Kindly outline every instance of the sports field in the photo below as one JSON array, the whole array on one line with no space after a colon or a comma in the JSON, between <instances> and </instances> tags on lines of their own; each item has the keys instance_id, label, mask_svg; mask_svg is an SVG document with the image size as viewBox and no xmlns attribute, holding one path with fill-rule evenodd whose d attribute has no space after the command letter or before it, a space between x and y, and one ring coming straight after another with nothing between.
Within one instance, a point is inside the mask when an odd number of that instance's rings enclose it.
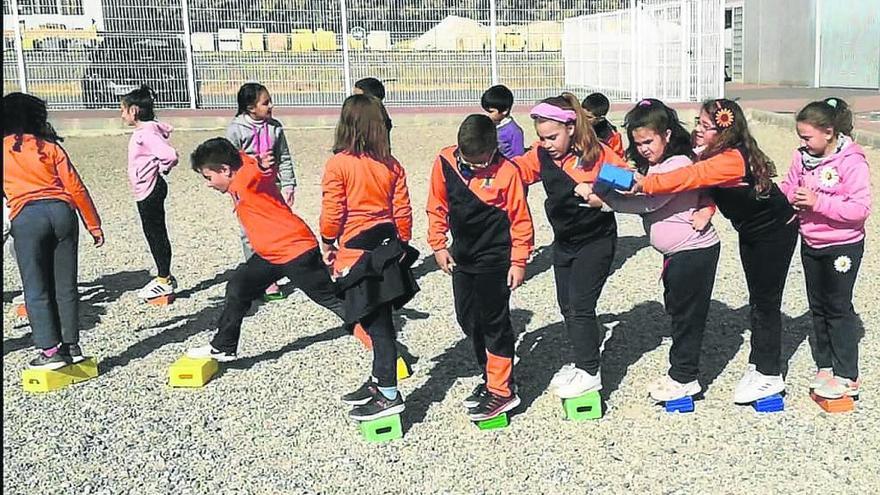
<instances>
[{"instance_id":1,"label":"sports field","mask_svg":"<svg viewBox=\"0 0 880 495\"><path fill-rule=\"evenodd\" d=\"M529 267L527 283L514 293L514 327L520 335L515 372L523 402L506 430L480 431L466 417L461 401L479 380L471 350L454 321L450 278L437 269L426 243L425 201L432 158L441 147L454 143L457 117L416 118L406 115L394 119L393 149L406 169L415 215L415 244L424 255L415 268L422 291L397 317L401 340L418 359L413 376L399 385L406 400L403 439L379 445L365 442L338 396L357 387L369 369L370 355L340 328L335 317L294 290L286 300L255 306L244 324L240 360L222 367L221 374L202 389L171 389L167 384L168 367L190 347L206 343L221 312L225 282L242 257L230 199L206 187L185 158L198 143L223 131L177 132L171 137L183 160L170 176L168 219L181 298L167 308L144 305L134 293L149 280L152 265L126 178L127 135L68 138L64 143L91 192L103 220L107 243L99 250L81 233L80 272L82 343L85 352L100 359L100 377L54 393L35 395L22 392L20 374L32 354L29 326L10 314L12 298L21 292L14 262L4 253L3 484L5 493L145 494L394 493L880 493L880 408L875 393L880 387L880 247L880 214L869 218L867 247L853 302L867 329L861 344L862 397L853 413L826 415L808 396L807 385L815 372L808 341L811 331L799 253L795 254L784 299L784 358L788 360L786 411L765 416L732 404L733 389L746 367L749 348L747 292L732 227L720 216L714 221L722 238L721 259L703 348L701 381L707 392L693 415L668 415L647 399L646 385L667 371L669 323L662 307L661 256L648 246L639 217L618 214L620 239L613 272L599 301L600 320L608 330L601 367L608 412L600 421L564 422L560 401L546 391L550 378L568 359L568 346L556 303L549 248L552 234L543 211L544 190L534 186L528 197L536 223L537 255ZM295 210L315 229L319 213L321 172L332 142L332 129L311 126L311 120L285 117L299 182ZM784 173L798 141L793 129L755 124L756 139ZM868 149L875 203L880 199L880 150ZM520 117L528 141L535 137L529 123Z\"/></svg>"}]
</instances>

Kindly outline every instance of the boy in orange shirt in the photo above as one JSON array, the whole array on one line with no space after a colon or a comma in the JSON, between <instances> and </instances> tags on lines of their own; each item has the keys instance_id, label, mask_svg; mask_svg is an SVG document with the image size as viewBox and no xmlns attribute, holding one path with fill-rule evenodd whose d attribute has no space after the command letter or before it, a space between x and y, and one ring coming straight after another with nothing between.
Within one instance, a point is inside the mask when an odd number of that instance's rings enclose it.
<instances>
[{"instance_id":1,"label":"boy in orange shirt","mask_svg":"<svg viewBox=\"0 0 880 495\"><path fill-rule=\"evenodd\" d=\"M198 146L191 156L192 168L206 179L208 187L232 195L235 212L255 253L236 270L227 285L225 307L218 323L218 331L210 344L188 350L187 356L195 358L211 358L224 363L236 359L243 318L253 301L261 297L267 287L280 278L287 277L311 299L342 317L342 307L321 257L316 238L305 222L291 211L275 184L276 170L270 154L255 158L237 150L233 144L224 138L213 138Z\"/></svg>"},{"instance_id":2,"label":"boy in orange shirt","mask_svg":"<svg viewBox=\"0 0 880 495\"><path fill-rule=\"evenodd\" d=\"M455 308L458 321L466 335L472 340L477 361L483 371L483 381L464 402L470 418L476 421L492 418L517 407L520 403L513 384L513 359L515 339L510 319L509 303L510 293L523 283L527 261L533 246L533 226L522 180L515 164L499 153L495 125L486 115L470 115L461 124L458 134L458 146L444 147L435 161L432 173L427 209L429 220L428 240L440 268L452 277ZM447 235L450 231L454 240L451 248L447 248Z\"/></svg>"},{"instance_id":3,"label":"boy in orange shirt","mask_svg":"<svg viewBox=\"0 0 880 495\"><path fill-rule=\"evenodd\" d=\"M601 93L597 92L589 95L582 101L582 108L593 115L591 123L594 130L598 138L620 157L625 159L625 153L623 148L621 135L613 124L607 120L607 114L610 108L610 103L607 97Z\"/></svg>"}]
</instances>

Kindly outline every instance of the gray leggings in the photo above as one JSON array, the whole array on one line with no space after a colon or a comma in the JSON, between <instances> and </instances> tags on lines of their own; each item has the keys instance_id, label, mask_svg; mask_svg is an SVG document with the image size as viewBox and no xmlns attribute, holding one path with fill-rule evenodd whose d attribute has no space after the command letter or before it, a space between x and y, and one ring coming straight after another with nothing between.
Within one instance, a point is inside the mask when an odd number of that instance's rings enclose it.
<instances>
[{"instance_id":1,"label":"gray leggings","mask_svg":"<svg viewBox=\"0 0 880 495\"><path fill-rule=\"evenodd\" d=\"M27 312L35 346L39 349L48 349L61 343L74 344L79 343L78 308L79 297L77 287L78 259L78 237L79 229L76 213L67 202L57 200L38 200L27 203L12 221L12 233L16 246L16 258L22 281Z\"/></svg>"}]
</instances>

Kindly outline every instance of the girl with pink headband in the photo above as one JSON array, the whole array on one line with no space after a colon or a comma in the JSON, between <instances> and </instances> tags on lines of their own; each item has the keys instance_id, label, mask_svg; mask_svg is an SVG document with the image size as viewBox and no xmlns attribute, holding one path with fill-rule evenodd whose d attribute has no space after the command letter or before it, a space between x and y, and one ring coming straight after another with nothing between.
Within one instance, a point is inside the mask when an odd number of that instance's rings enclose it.
<instances>
[{"instance_id":1,"label":"girl with pink headband","mask_svg":"<svg viewBox=\"0 0 880 495\"><path fill-rule=\"evenodd\" d=\"M600 346L604 337L596 321L596 304L609 273L616 249L617 229L614 213L601 210L602 201L593 194L586 203L573 192L579 183L594 183L602 164L609 163L625 168L625 162L609 148L600 142L593 131L589 118L573 93L564 94L542 100L530 111L539 139L526 154L514 159L526 184L542 181L547 195L545 210L554 232L553 261L558 303L563 316L569 339L574 349L573 362L556 373L550 384L550 390L562 399L572 398L601 389L600 362Z\"/></svg>"}]
</instances>

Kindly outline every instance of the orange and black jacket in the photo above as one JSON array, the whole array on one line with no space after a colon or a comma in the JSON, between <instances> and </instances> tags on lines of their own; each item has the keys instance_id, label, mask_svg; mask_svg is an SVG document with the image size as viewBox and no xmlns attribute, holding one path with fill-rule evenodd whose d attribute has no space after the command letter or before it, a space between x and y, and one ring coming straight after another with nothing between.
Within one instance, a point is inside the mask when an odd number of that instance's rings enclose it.
<instances>
[{"instance_id":1,"label":"orange and black jacket","mask_svg":"<svg viewBox=\"0 0 880 495\"><path fill-rule=\"evenodd\" d=\"M460 165L456 155L458 147L452 146L443 149L434 162L427 205L429 245L436 251L447 248L447 233L451 233L453 241L450 251L458 269L467 272L484 272L507 269L511 265L525 267L534 243L534 230L522 180L514 163L499 154L491 165L483 169L471 169Z\"/></svg>"},{"instance_id":2,"label":"orange and black jacket","mask_svg":"<svg viewBox=\"0 0 880 495\"><path fill-rule=\"evenodd\" d=\"M646 176L641 187L646 194L665 194L704 188L709 188L713 200L724 216L728 218L741 237L751 239L771 236L793 220L795 211L775 183L764 193L759 195L755 187L756 181L748 164L748 152L743 148L731 148L682 168L666 173Z\"/></svg>"},{"instance_id":3,"label":"orange and black jacket","mask_svg":"<svg viewBox=\"0 0 880 495\"><path fill-rule=\"evenodd\" d=\"M15 218L26 204L32 201L51 199L61 200L78 210L86 227L93 236L101 233L101 220L89 193L66 152L60 145L37 138L29 134L24 134L20 138L15 135L5 136L3 142L3 188L10 210L10 219Z\"/></svg>"},{"instance_id":4,"label":"orange and black jacket","mask_svg":"<svg viewBox=\"0 0 880 495\"><path fill-rule=\"evenodd\" d=\"M402 242L408 243L412 236L412 213L404 169L395 159L387 164L365 155L357 156L342 151L330 158L325 167L322 183L322 209L320 219L320 233L325 243L340 242L334 269L339 273L346 273L360 258L365 251L348 246L349 241L361 234L374 230L378 232L388 230L382 225L386 223Z\"/></svg>"},{"instance_id":5,"label":"orange and black jacket","mask_svg":"<svg viewBox=\"0 0 880 495\"><path fill-rule=\"evenodd\" d=\"M547 196L545 203L546 214L554 232L554 241L567 248L575 248L593 240L608 236L616 236L617 228L613 212L605 212L598 208L585 207L585 201L574 194L574 188L580 183L594 183L602 165L606 163L623 168L627 168L626 164L620 157L604 144L600 144L601 152L598 158L592 163L586 163L578 156L571 153L557 163L539 143L535 143L527 153L513 159L518 167L525 184L530 185L538 181L543 183Z\"/></svg>"}]
</instances>

